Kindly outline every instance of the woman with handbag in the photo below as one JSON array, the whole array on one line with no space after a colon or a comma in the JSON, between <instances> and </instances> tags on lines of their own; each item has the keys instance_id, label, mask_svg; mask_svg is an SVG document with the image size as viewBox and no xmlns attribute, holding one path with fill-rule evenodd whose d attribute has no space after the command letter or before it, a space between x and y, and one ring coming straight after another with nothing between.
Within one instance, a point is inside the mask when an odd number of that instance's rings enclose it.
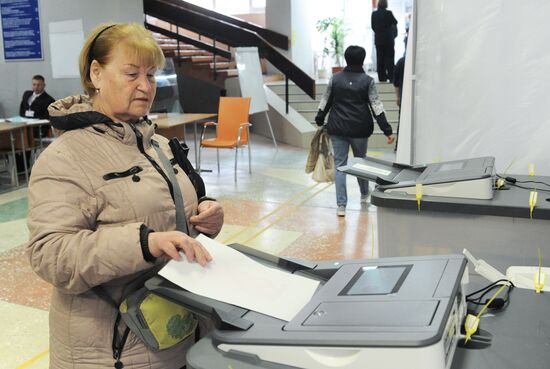
<instances>
[{"instance_id":1,"label":"woman with handbag","mask_svg":"<svg viewBox=\"0 0 550 369\"><path fill-rule=\"evenodd\" d=\"M330 110L328 121L325 127L333 147L334 159L337 211L337 216L344 217L347 201L346 174L336 169L347 164L349 150L351 146L354 157L362 157L366 156L368 140L374 130L373 115L387 139L388 144L393 143L394 139L391 128L386 119L383 106L377 92L373 78L365 73L362 66L365 58L365 49L358 46L349 46L344 54L347 65L342 72L333 75L321 100L315 120L317 125L322 126L326 116ZM369 190L367 180L358 178L362 202L366 203Z\"/></svg>"},{"instance_id":2,"label":"woman with handbag","mask_svg":"<svg viewBox=\"0 0 550 369\"><path fill-rule=\"evenodd\" d=\"M152 351L130 331L122 345L122 361L113 359L117 338L125 328L115 323L119 321L117 311L95 291L99 288L118 305L128 293L136 288L136 281L171 259L180 259L182 251L188 261L205 265L212 259L206 250L194 237L200 232L214 237L223 225L223 210L218 203L208 198L198 199L195 188L183 170L164 159L173 157L166 138L156 135L153 124L145 117L156 95L155 71L164 65L164 56L152 35L139 24L110 24L97 27L86 40L80 55L81 82L88 95L66 97L49 106L51 124L61 135L41 155L34 166L29 186L29 209L28 222L30 241L26 247L33 271L54 286L50 310L50 367L58 369L117 368L152 368L177 369L185 365L185 351L194 343L192 332L181 332L187 338L165 350ZM178 231L181 224L188 232Z\"/></svg>"}]
</instances>

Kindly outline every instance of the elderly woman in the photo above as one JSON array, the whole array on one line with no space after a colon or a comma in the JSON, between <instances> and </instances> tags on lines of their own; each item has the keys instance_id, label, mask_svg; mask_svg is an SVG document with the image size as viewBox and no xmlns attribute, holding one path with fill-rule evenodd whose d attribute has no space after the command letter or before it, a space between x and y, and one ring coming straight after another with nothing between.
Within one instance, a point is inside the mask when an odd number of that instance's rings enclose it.
<instances>
[{"instance_id":1,"label":"elderly woman","mask_svg":"<svg viewBox=\"0 0 550 369\"><path fill-rule=\"evenodd\" d=\"M163 54L150 33L138 24L112 24L100 26L94 30L85 43L80 56L81 81L88 95L68 97L52 104L49 108L52 124L62 135L44 151L33 168L29 189L29 209L28 224L31 236L27 248L31 264L36 273L54 286L50 312L50 367L58 369L71 368L112 368L114 364L112 343L117 310L95 293L98 286L117 303L127 294L136 279L171 259L180 259L180 250L190 262L197 262L204 266L212 257L194 237L200 232L212 236L220 231L223 221L223 211L218 203L208 198L198 199L194 187L181 168L173 168L183 199L189 234L176 231L176 209L173 186L151 141L156 141L167 158L173 158L167 139L154 134L154 125L145 118L155 96L155 72L165 64ZM185 363L185 353L191 344L191 337L166 350L151 352L131 331L123 348L122 359L125 368L181 368Z\"/></svg>"}]
</instances>

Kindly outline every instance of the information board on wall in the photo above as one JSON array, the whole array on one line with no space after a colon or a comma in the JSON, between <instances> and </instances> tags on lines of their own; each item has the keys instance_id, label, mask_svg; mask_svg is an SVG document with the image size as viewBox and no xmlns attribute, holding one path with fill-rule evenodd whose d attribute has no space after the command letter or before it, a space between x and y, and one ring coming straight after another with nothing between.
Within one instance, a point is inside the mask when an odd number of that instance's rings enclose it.
<instances>
[{"instance_id":1,"label":"information board on wall","mask_svg":"<svg viewBox=\"0 0 550 369\"><path fill-rule=\"evenodd\" d=\"M2 25L3 45L3 52L5 61L24 60L42 60L42 48L39 17L38 0L0 0L0 17Z\"/></svg>"}]
</instances>

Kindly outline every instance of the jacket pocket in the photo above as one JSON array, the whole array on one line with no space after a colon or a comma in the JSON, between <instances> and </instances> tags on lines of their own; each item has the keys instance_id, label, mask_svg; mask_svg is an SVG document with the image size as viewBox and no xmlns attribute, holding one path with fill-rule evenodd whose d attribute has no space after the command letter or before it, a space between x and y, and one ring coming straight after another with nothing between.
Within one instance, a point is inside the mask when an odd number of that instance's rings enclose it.
<instances>
[{"instance_id":1,"label":"jacket pocket","mask_svg":"<svg viewBox=\"0 0 550 369\"><path fill-rule=\"evenodd\" d=\"M103 174L103 179L106 181L114 179L122 178L135 175L140 172L144 170L141 166L134 166L125 171L117 172L111 172L104 175Z\"/></svg>"}]
</instances>

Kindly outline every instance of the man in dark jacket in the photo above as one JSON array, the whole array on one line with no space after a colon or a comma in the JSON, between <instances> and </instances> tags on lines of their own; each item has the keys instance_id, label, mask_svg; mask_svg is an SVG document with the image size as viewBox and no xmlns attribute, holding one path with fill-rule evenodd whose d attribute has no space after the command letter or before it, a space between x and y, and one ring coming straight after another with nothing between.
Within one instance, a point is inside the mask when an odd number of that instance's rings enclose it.
<instances>
[{"instance_id":1,"label":"man in dark jacket","mask_svg":"<svg viewBox=\"0 0 550 369\"><path fill-rule=\"evenodd\" d=\"M392 12L387 10L387 0L379 0L378 3L377 10L372 13L371 18L371 26L375 35L375 42L377 62L377 71L380 83L389 79L392 83L394 63L394 40L397 35L397 21Z\"/></svg>"},{"instance_id":2,"label":"man in dark jacket","mask_svg":"<svg viewBox=\"0 0 550 369\"><path fill-rule=\"evenodd\" d=\"M39 119L45 119L49 118L48 110L47 109L49 105L55 101L55 99L45 92L45 81L43 76L39 75L35 75L32 79L32 89L24 92L20 106L20 110L19 112L20 116L25 117Z\"/></svg>"},{"instance_id":3,"label":"man in dark jacket","mask_svg":"<svg viewBox=\"0 0 550 369\"><path fill-rule=\"evenodd\" d=\"M330 110L330 115L326 126L327 132L330 136L334 152L335 168L342 166L347 164L349 148L351 146L354 157L365 157L367 149L368 138L373 132L374 128L372 110L378 124L386 136L388 144L393 143L394 139L391 128L386 119L383 106L378 95L373 78L365 74L362 66L366 55L364 48L357 46L350 46L345 50L346 67L343 71L334 75L330 80L324 95L320 103L318 112L315 121L321 127L324 123L325 117ZM336 170L335 175L337 206L337 216L344 216L347 203L346 174ZM368 180L358 179L361 195L361 202L366 202L368 195Z\"/></svg>"}]
</instances>

